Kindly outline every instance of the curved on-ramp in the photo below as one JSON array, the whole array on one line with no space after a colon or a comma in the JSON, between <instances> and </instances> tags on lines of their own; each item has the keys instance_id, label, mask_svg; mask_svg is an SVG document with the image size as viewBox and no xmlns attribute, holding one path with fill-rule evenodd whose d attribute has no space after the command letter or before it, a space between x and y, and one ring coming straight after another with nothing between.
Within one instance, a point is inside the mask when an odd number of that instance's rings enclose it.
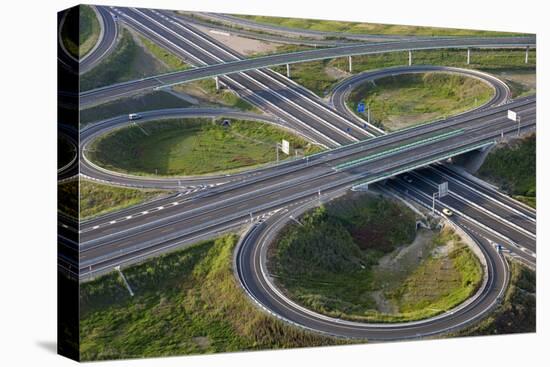
<instances>
[{"instance_id":1,"label":"curved on-ramp","mask_svg":"<svg viewBox=\"0 0 550 367\"><path fill-rule=\"evenodd\" d=\"M410 339L430 336L447 333L461 329L471 324L485 315L497 305L503 295L508 283L508 272L506 260L485 239L468 234L476 244L481 252L481 260L485 265L485 280L474 296L453 309L430 318L411 322L391 323L365 323L334 318L310 310L289 299L275 284L267 269L267 249L287 222L318 204L316 199L289 211L283 210L265 221L255 223L241 238L235 252L234 268L237 279L246 293L260 308L276 317L292 324L309 330L334 336L375 341Z\"/></svg>"}]
</instances>

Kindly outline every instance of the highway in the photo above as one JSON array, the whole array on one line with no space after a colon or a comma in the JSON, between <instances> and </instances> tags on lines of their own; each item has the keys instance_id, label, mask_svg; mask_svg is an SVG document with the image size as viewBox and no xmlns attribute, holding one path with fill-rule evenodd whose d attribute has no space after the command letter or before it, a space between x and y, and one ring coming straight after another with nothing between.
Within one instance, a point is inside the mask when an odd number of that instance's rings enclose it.
<instances>
[{"instance_id":1,"label":"highway","mask_svg":"<svg viewBox=\"0 0 550 367\"><path fill-rule=\"evenodd\" d=\"M166 12L154 11L142 9L117 10L120 17L130 26L135 28L165 47L172 51L176 51L180 55L184 54L185 59L195 64L199 67L179 72L175 72L122 83L92 90L80 92L80 102L82 107L99 103L106 100L129 95L142 91L213 77L228 75L280 65L348 56L373 54L378 53L445 48L497 48L501 47L516 48L535 47L535 38L529 37L471 38L449 39L436 39L397 41L353 45L311 50L286 54L278 54L248 59L232 58L224 52L221 55L217 49L207 49L216 56L205 63L199 63L191 53L192 49L182 46L182 37L190 40L194 39L189 31L190 26L185 24L181 19ZM204 41L195 43L199 46L205 42Z\"/></svg>"},{"instance_id":2,"label":"highway","mask_svg":"<svg viewBox=\"0 0 550 367\"><path fill-rule=\"evenodd\" d=\"M283 171L230 185L223 185L188 196L184 195L163 205L155 203L153 208L138 211L100 224L96 222L89 226L84 222L80 228L81 251L80 262L82 276L86 276L88 272L99 272L111 269L114 263L120 263L135 256L169 244L176 244L205 231L216 232L221 228L234 227L256 217L290 204L317 197L319 190L323 193L365 182L376 182L391 176L401 169L409 170L412 164L423 166L450 154L459 154L464 149L476 149L482 144L491 144L500 134L501 129L513 135L516 130L515 124L506 118L505 108L501 108L497 113L480 112L481 117L464 119L462 124L456 124L443 133L426 132L427 126L422 131L430 138L418 139L416 132L409 133L409 139L398 133L385 135L367 142L347 146L339 150L320 154L310 161L302 160L300 166L291 165L287 174ZM534 102L521 100L513 105L524 116L526 129L535 122Z\"/></svg>"},{"instance_id":3,"label":"highway","mask_svg":"<svg viewBox=\"0 0 550 367\"><path fill-rule=\"evenodd\" d=\"M373 340L413 338L439 334L462 327L485 315L500 299L508 281L506 263L494 248L494 241L505 241L507 247L522 246L525 251L518 251L519 256L532 264L535 260L535 213L511 200L484 187L476 186L443 167L430 168L414 174L413 184L391 177L420 168L468 151L486 148L503 136L514 136L518 125L505 116L511 107L522 116L521 131L532 131L536 121L536 97L523 98L500 107L508 100L509 92L503 84L480 73L473 75L494 87L496 96L483 108L451 118L389 134L351 115L334 96L332 107L292 80L263 67L306 60L310 57L326 58L339 56L412 49L468 47L523 47L534 44L534 39L514 38L490 39L449 39L402 41L316 50L293 54L247 60L167 12L139 9L114 9L128 25L176 54L200 67L188 71L206 77L220 75L220 82L274 117L265 119L293 129L319 144L333 149L317 155L232 176L183 179L143 179L120 175L96 168L85 157L85 145L108 130L128 124L127 118L122 116L91 125L81 132L81 167L90 178L131 186L175 188L181 192L109 215L80 223L79 275L82 280L109 271L116 265L128 264L246 225L250 227L236 251L235 270L243 288L264 310L301 327L332 335ZM457 214L451 218L459 230L466 231L477 243L487 267L487 279L476 296L455 310L427 320L403 324L364 324L332 319L311 312L287 299L274 287L265 271L265 253L271 239L288 219L289 213L299 213L352 187L375 184L406 196L427 207L427 191L430 201L435 184L442 179L449 180L452 194L436 203L436 212L444 206L453 207ZM84 105L168 83L170 78L181 83L181 72L166 76L125 83L81 94ZM149 111L145 120L186 115L182 110ZM487 205L480 209L471 200L484 200ZM212 114L216 111L196 110L196 114ZM378 71L378 76L400 70ZM459 70L440 70L447 72L463 72ZM231 111L217 111L222 116Z\"/></svg>"}]
</instances>

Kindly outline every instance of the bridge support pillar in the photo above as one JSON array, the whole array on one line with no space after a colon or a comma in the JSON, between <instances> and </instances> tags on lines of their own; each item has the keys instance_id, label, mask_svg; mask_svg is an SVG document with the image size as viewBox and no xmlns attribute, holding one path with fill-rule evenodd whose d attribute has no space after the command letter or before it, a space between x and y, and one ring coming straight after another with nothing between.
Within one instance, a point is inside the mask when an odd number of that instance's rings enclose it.
<instances>
[{"instance_id":1,"label":"bridge support pillar","mask_svg":"<svg viewBox=\"0 0 550 367\"><path fill-rule=\"evenodd\" d=\"M349 69L349 73L352 73L352 56L348 56Z\"/></svg>"},{"instance_id":2,"label":"bridge support pillar","mask_svg":"<svg viewBox=\"0 0 550 367\"><path fill-rule=\"evenodd\" d=\"M528 64L529 52L529 46L526 47L525 58L525 64Z\"/></svg>"},{"instance_id":3,"label":"bridge support pillar","mask_svg":"<svg viewBox=\"0 0 550 367\"><path fill-rule=\"evenodd\" d=\"M220 85L219 78L217 75L215 78L216 89L217 91L220 90Z\"/></svg>"},{"instance_id":4,"label":"bridge support pillar","mask_svg":"<svg viewBox=\"0 0 550 367\"><path fill-rule=\"evenodd\" d=\"M470 48L468 48L467 51L467 62L468 66L470 64L471 52Z\"/></svg>"},{"instance_id":5,"label":"bridge support pillar","mask_svg":"<svg viewBox=\"0 0 550 367\"><path fill-rule=\"evenodd\" d=\"M408 65L411 66L412 66L412 51L410 50L409 49L408 54L409 60Z\"/></svg>"},{"instance_id":6,"label":"bridge support pillar","mask_svg":"<svg viewBox=\"0 0 550 367\"><path fill-rule=\"evenodd\" d=\"M290 64L286 64L287 76L289 78L291 78L290 68Z\"/></svg>"}]
</instances>

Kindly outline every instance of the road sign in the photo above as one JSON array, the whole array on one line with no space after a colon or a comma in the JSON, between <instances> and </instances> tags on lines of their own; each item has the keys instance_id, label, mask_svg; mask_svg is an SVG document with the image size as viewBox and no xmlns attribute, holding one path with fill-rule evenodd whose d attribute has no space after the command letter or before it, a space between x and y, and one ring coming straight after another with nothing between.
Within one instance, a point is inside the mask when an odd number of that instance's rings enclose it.
<instances>
[{"instance_id":1,"label":"road sign","mask_svg":"<svg viewBox=\"0 0 550 367\"><path fill-rule=\"evenodd\" d=\"M357 106L357 112L360 113L364 113L365 111L365 104L364 102L360 102Z\"/></svg>"},{"instance_id":2,"label":"road sign","mask_svg":"<svg viewBox=\"0 0 550 367\"><path fill-rule=\"evenodd\" d=\"M290 154L290 146L289 141L283 139L282 142L281 148L282 152L288 155Z\"/></svg>"},{"instance_id":3,"label":"road sign","mask_svg":"<svg viewBox=\"0 0 550 367\"><path fill-rule=\"evenodd\" d=\"M443 198L444 196L448 195L448 182L444 182L438 185L438 195L439 199Z\"/></svg>"},{"instance_id":4,"label":"road sign","mask_svg":"<svg viewBox=\"0 0 550 367\"><path fill-rule=\"evenodd\" d=\"M507 115L508 119L515 121L517 121L517 113L511 110L508 110L508 111Z\"/></svg>"}]
</instances>

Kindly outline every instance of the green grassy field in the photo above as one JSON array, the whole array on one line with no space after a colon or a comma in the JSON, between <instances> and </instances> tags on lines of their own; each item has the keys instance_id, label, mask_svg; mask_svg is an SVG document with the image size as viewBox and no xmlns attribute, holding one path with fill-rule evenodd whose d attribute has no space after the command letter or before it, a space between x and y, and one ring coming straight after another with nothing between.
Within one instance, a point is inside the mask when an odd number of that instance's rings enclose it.
<instances>
[{"instance_id":1,"label":"green grassy field","mask_svg":"<svg viewBox=\"0 0 550 367\"><path fill-rule=\"evenodd\" d=\"M515 140L504 146L500 145L490 152L485 161L478 171L478 175L482 178L497 185L503 190L529 205L536 208L536 135L534 134L519 140Z\"/></svg>"},{"instance_id":2,"label":"green grassy field","mask_svg":"<svg viewBox=\"0 0 550 367\"><path fill-rule=\"evenodd\" d=\"M428 243L425 258L418 264L412 266L398 263L391 268L379 268L379 260L398 257L398 246L413 242L415 235L415 215L408 208L388 199L367 195L339 199L326 207L315 209L299 219L304 226L290 225L283 230L270 254L269 269L278 284L292 298L309 308L331 316L360 321L383 322L410 321L435 315L451 308L468 298L478 287L481 277L481 268L479 262L457 236L447 231L440 232ZM431 255L431 251L447 245L449 241L454 241L452 249L446 256ZM391 305L395 312L381 311L378 302L380 298Z\"/></svg>"},{"instance_id":3,"label":"green grassy field","mask_svg":"<svg viewBox=\"0 0 550 367\"><path fill-rule=\"evenodd\" d=\"M127 188L118 187L101 184L85 180L80 180L80 198L79 202L80 208L80 219L86 219L118 210L149 200L162 195L167 195L169 192L155 190Z\"/></svg>"},{"instance_id":4,"label":"green grassy field","mask_svg":"<svg viewBox=\"0 0 550 367\"><path fill-rule=\"evenodd\" d=\"M487 317L479 323L458 333L453 334L450 336L467 336L496 335L518 333L531 333L536 331L536 275L534 271L514 261L510 263L511 276L510 283L505 295L503 302Z\"/></svg>"},{"instance_id":5,"label":"green grassy field","mask_svg":"<svg viewBox=\"0 0 550 367\"><path fill-rule=\"evenodd\" d=\"M293 155L295 148L304 149L305 154L317 152L319 148L311 145L302 139L274 126L258 122L235 120L230 119L231 123L229 127L221 127L221 119L217 121L206 119L175 119L142 123L114 131L98 139L91 144L88 157L99 165L109 169L141 175L196 175L230 171L255 166L274 161L276 157L275 144L286 138L291 144ZM280 159L285 157L281 152Z\"/></svg>"},{"instance_id":6,"label":"green grassy field","mask_svg":"<svg viewBox=\"0 0 550 367\"><path fill-rule=\"evenodd\" d=\"M159 109L174 108L180 108L189 107L191 104L172 94L165 91L155 91L142 95L142 94L119 99L92 107L80 111L80 126L81 128L89 123L98 121L112 117L137 112L142 112Z\"/></svg>"},{"instance_id":7,"label":"green grassy field","mask_svg":"<svg viewBox=\"0 0 550 367\"><path fill-rule=\"evenodd\" d=\"M494 92L492 88L479 80L458 75L439 73L426 73L422 74L409 74L381 78L372 83L364 83L351 92L348 103L352 110L356 111L358 103L362 102L370 107L370 114L372 122L388 131L393 131L430 121L454 115L474 108L484 104L493 96Z\"/></svg>"},{"instance_id":8,"label":"green grassy field","mask_svg":"<svg viewBox=\"0 0 550 367\"><path fill-rule=\"evenodd\" d=\"M363 34L399 35L438 36L508 36L513 35L516 33L460 29L428 27L413 26L354 22L326 20L291 18L249 15L235 15L235 16L261 23L291 28L331 32L339 32Z\"/></svg>"},{"instance_id":9,"label":"green grassy field","mask_svg":"<svg viewBox=\"0 0 550 367\"><path fill-rule=\"evenodd\" d=\"M218 239L204 242L123 270L136 296L130 297L118 274L112 273L90 282L82 284L80 290L80 314L81 356L83 360L98 360L128 358L170 356L174 355L304 347L340 344L344 341L309 333L288 325L261 311L246 297L236 282L232 268L232 254L238 238L234 235L228 235Z\"/></svg>"},{"instance_id":10,"label":"green grassy field","mask_svg":"<svg viewBox=\"0 0 550 367\"><path fill-rule=\"evenodd\" d=\"M445 257L430 256L411 274L406 278L403 284L393 291L389 291L389 297L397 306L400 312L410 318L425 318L452 308L458 305L475 293L480 285L482 277L482 271L479 261L471 251L464 244L460 243L460 238L449 231L443 231L434 240L434 247L442 247L453 240L456 244Z\"/></svg>"},{"instance_id":11,"label":"green grassy field","mask_svg":"<svg viewBox=\"0 0 550 367\"><path fill-rule=\"evenodd\" d=\"M100 33L100 25L96 15L94 11L90 6L86 5L79 5L80 11L79 36L79 57L81 58L87 54L95 45L97 43Z\"/></svg>"}]
</instances>

